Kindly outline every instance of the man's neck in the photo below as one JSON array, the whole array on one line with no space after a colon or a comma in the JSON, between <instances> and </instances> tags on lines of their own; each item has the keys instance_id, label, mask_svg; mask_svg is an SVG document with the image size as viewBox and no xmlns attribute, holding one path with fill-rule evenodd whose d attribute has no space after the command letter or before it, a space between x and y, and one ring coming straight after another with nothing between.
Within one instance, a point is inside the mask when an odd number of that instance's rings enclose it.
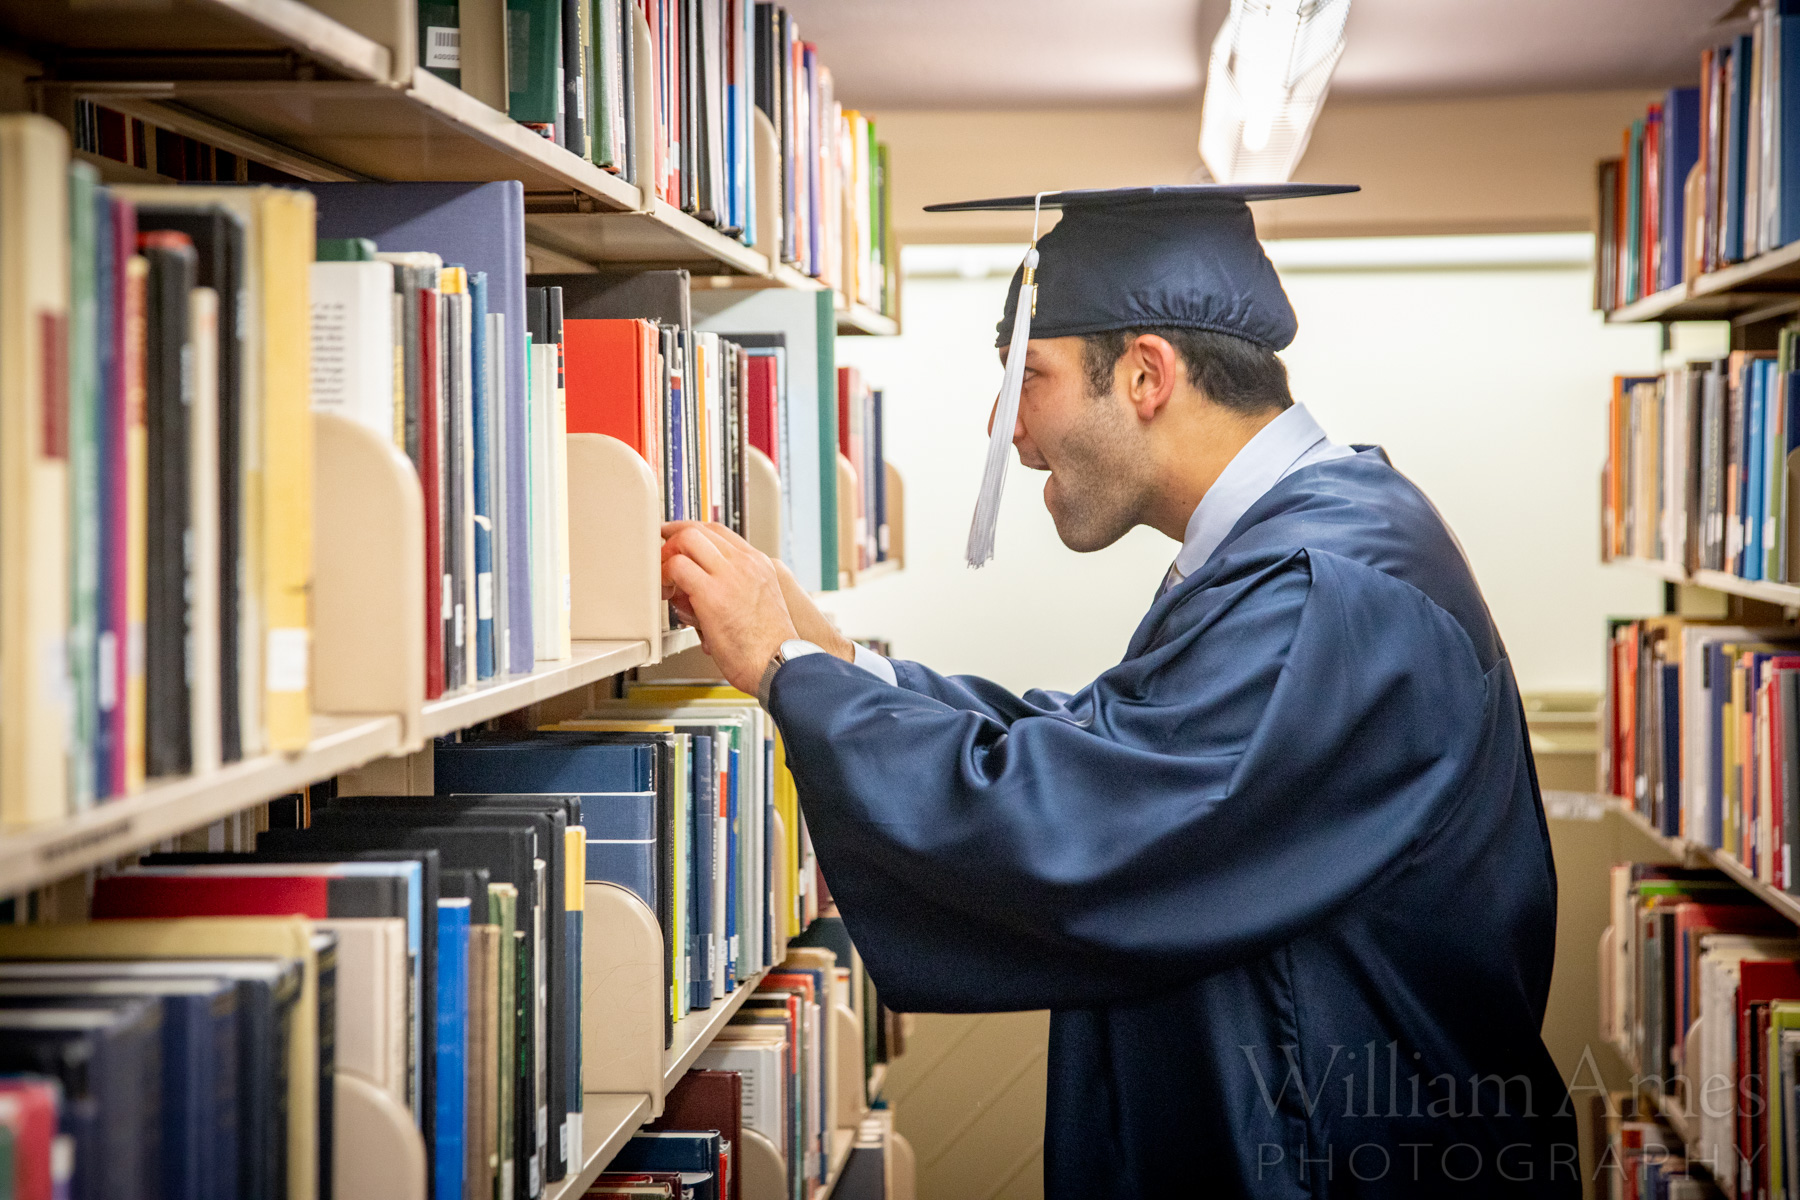
<instances>
[{"instance_id":1,"label":"man's neck","mask_svg":"<svg viewBox=\"0 0 1800 1200\"><path fill-rule=\"evenodd\" d=\"M1189 407L1190 417L1166 429L1161 458L1160 483L1151 501L1151 510L1142 521L1178 542L1184 539L1188 523L1200 502L1234 458L1266 426L1281 414L1274 409L1245 416L1209 402L1199 401Z\"/></svg>"}]
</instances>

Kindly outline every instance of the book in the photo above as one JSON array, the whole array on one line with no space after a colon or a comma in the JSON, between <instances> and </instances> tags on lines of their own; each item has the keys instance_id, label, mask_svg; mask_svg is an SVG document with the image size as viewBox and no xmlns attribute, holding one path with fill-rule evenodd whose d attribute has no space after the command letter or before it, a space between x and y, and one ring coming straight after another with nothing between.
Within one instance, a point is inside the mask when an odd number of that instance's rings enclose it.
<instances>
[{"instance_id":1,"label":"book","mask_svg":"<svg viewBox=\"0 0 1800 1200\"><path fill-rule=\"evenodd\" d=\"M509 114L512 118L548 140L561 144L562 108L565 94L560 79L563 69L562 30L562 0L507 0Z\"/></svg>"},{"instance_id":2,"label":"book","mask_svg":"<svg viewBox=\"0 0 1800 1200\"><path fill-rule=\"evenodd\" d=\"M741 1162L741 1137L744 1083L737 1072L690 1069L670 1090L664 1101L664 1113L645 1127L650 1131L716 1130L723 1142L721 1159L734 1165ZM740 1200L742 1192L741 1171L725 1170L725 1190L721 1200Z\"/></svg>"},{"instance_id":3,"label":"book","mask_svg":"<svg viewBox=\"0 0 1800 1200\"><path fill-rule=\"evenodd\" d=\"M68 146L62 129L46 118L29 115L0 116L0 260L8 263L9 288L0 291L0 699L9 719L0 725L0 821L11 828L61 816L66 808L69 774L64 735L66 707L62 649L68 622L68 470L66 436L66 326L68 315Z\"/></svg>"},{"instance_id":4,"label":"book","mask_svg":"<svg viewBox=\"0 0 1800 1200\"><path fill-rule=\"evenodd\" d=\"M75 1143L70 1195L78 1200L155 1198L162 1182L156 1097L161 1090L159 1043L161 1004L154 998L142 997L113 1007L0 1009L0 1071L26 1071L55 1078L63 1090L63 1126Z\"/></svg>"},{"instance_id":5,"label":"book","mask_svg":"<svg viewBox=\"0 0 1800 1200\"><path fill-rule=\"evenodd\" d=\"M318 1197L320 1120L319 957L308 922L296 917L228 917L98 921L82 925L0 926L0 960L130 960L253 957L297 960L300 965L299 993L286 1041L286 1195L307 1200Z\"/></svg>"},{"instance_id":6,"label":"book","mask_svg":"<svg viewBox=\"0 0 1800 1200\"><path fill-rule=\"evenodd\" d=\"M312 405L316 410L333 412L365 425L385 439L391 438L394 427L394 267L390 262L360 261L316 261L310 268L312 311Z\"/></svg>"},{"instance_id":7,"label":"book","mask_svg":"<svg viewBox=\"0 0 1800 1200\"><path fill-rule=\"evenodd\" d=\"M523 454L526 444L526 357L519 333L526 329L523 188L517 181L490 183L336 183L303 185L317 198L319 237L362 237L374 240L384 253L417 251L437 254L446 263L458 264L471 274L484 273L487 312L504 316L506 329L514 333L495 342L504 386L496 401L509 452L515 455L506 473L507 507L512 514L525 512ZM504 658L508 673L526 673L533 669L530 605L520 600L530 592L528 563L509 559L494 565L496 585L511 590L509 643ZM516 30L521 14L530 14L528 37L537 38L539 13L529 4L508 3L509 30ZM537 8L546 9L558 0L547 0ZM520 82L516 60L513 86Z\"/></svg>"},{"instance_id":8,"label":"book","mask_svg":"<svg viewBox=\"0 0 1800 1200\"><path fill-rule=\"evenodd\" d=\"M437 1036L438 1086L436 1098L437 1131L433 1193L437 1200L462 1200L466 1153L464 1141L467 1134L467 1081L470 901L465 898L439 898L437 913L439 952L437 986Z\"/></svg>"},{"instance_id":9,"label":"book","mask_svg":"<svg viewBox=\"0 0 1800 1200\"><path fill-rule=\"evenodd\" d=\"M684 1188L691 1187L695 1200L721 1200L719 1173L722 1135L717 1131L683 1132L661 1131L639 1133L626 1142L610 1165L612 1171L619 1172L668 1170L681 1172Z\"/></svg>"},{"instance_id":10,"label":"book","mask_svg":"<svg viewBox=\"0 0 1800 1200\"><path fill-rule=\"evenodd\" d=\"M216 204L187 205L178 194L160 198L143 200L135 206L139 228L185 232L196 249L196 284L217 294L216 421L201 428L216 428L217 498L205 507L217 510L217 604L219 757L222 762L237 762L243 755L240 636L246 620L240 577L244 568L244 531L249 515L246 509L244 437L247 357L244 314L251 303L246 290L244 222L231 210ZM201 513L201 491L196 489L195 512Z\"/></svg>"},{"instance_id":11,"label":"book","mask_svg":"<svg viewBox=\"0 0 1800 1200\"><path fill-rule=\"evenodd\" d=\"M0 979L0 1012L23 1009L64 1009L121 1010L150 1000L158 1010L160 1061L154 1082L159 1101L156 1134L160 1181L165 1195L223 1198L235 1195L239 1177L238 1082L236 1055L238 1041L237 992L233 982L217 978Z\"/></svg>"},{"instance_id":12,"label":"book","mask_svg":"<svg viewBox=\"0 0 1800 1200\"><path fill-rule=\"evenodd\" d=\"M240 683L240 698L250 697L243 718L246 754L298 750L310 740L308 595L311 587L312 541L309 276L315 245L314 201L307 192L287 188L185 186L176 193L186 203L216 205L233 212L244 224L247 244L245 283L251 302L246 311L245 344L250 384L244 398L244 479L252 494L246 500L261 518L246 534L245 573L248 594L241 609L249 629L240 630L241 668L256 674ZM114 189L125 199L145 202L169 199L174 189L132 187Z\"/></svg>"}]
</instances>

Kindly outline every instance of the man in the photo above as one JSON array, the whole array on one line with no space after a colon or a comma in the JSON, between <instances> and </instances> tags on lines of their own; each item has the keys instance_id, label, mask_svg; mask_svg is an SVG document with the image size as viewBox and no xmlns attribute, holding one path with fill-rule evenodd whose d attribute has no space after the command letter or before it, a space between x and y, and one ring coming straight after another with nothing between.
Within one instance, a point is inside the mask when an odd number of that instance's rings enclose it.
<instances>
[{"instance_id":1,"label":"man","mask_svg":"<svg viewBox=\"0 0 1800 1200\"><path fill-rule=\"evenodd\" d=\"M717 526L668 527L664 579L730 682L761 695L780 726L824 873L883 996L902 1011L1052 1010L1045 1171L1050 1197L1578 1195L1575 1125L1564 1088L1539 1036L1551 972L1556 899L1550 850L1515 680L1466 560L1431 504L1374 449L1335 446L1290 395L1277 351L1292 341L1296 320L1255 236L1243 188L1183 188L1064 196L1064 220L1040 242L1039 299L1013 440L1024 465L1049 472L1044 501L1071 549L1099 550L1141 523L1182 542L1174 563L1121 661L1076 695L1025 694L856 651L770 560ZM1015 280L998 344L1007 346L1021 281Z\"/></svg>"}]
</instances>

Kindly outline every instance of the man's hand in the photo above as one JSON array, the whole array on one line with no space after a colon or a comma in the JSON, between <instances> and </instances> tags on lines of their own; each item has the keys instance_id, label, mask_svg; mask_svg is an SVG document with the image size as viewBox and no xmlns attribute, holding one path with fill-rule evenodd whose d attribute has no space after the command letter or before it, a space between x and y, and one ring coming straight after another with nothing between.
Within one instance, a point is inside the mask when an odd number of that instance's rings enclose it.
<instances>
[{"instance_id":1,"label":"man's hand","mask_svg":"<svg viewBox=\"0 0 1800 1200\"><path fill-rule=\"evenodd\" d=\"M681 617L698 628L704 650L714 659L729 682L740 690L755 695L769 661L784 641L800 636L783 596L783 588L774 562L723 525L684 521L663 525L662 574L665 591Z\"/></svg>"},{"instance_id":2,"label":"man's hand","mask_svg":"<svg viewBox=\"0 0 1800 1200\"><path fill-rule=\"evenodd\" d=\"M841 634L815 603L784 563L776 559L773 564L778 575L784 599L799 636L817 645L845 661L855 661L855 645Z\"/></svg>"}]
</instances>

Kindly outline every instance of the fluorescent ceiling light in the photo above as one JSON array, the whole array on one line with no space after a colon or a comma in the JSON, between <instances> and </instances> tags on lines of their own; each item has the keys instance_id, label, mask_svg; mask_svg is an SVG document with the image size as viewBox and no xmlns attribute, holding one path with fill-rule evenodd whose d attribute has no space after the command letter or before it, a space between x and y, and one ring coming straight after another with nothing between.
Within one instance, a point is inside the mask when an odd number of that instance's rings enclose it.
<instances>
[{"instance_id":1,"label":"fluorescent ceiling light","mask_svg":"<svg viewBox=\"0 0 1800 1200\"><path fill-rule=\"evenodd\" d=\"M1212 49L1201 116L1199 147L1203 164L1216 182L1286 182L1303 154L1344 45L1344 28L1351 0L1232 0L1230 11Z\"/></svg>"},{"instance_id":2,"label":"fluorescent ceiling light","mask_svg":"<svg viewBox=\"0 0 1800 1200\"><path fill-rule=\"evenodd\" d=\"M1452 235L1274 239L1262 243L1272 263L1280 273L1485 269L1591 268L1594 238L1588 233L1536 234ZM901 247L902 269L908 278L1011 278L1026 250L1025 243L939 244L914 243Z\"/></svg>"}]
</instances>

